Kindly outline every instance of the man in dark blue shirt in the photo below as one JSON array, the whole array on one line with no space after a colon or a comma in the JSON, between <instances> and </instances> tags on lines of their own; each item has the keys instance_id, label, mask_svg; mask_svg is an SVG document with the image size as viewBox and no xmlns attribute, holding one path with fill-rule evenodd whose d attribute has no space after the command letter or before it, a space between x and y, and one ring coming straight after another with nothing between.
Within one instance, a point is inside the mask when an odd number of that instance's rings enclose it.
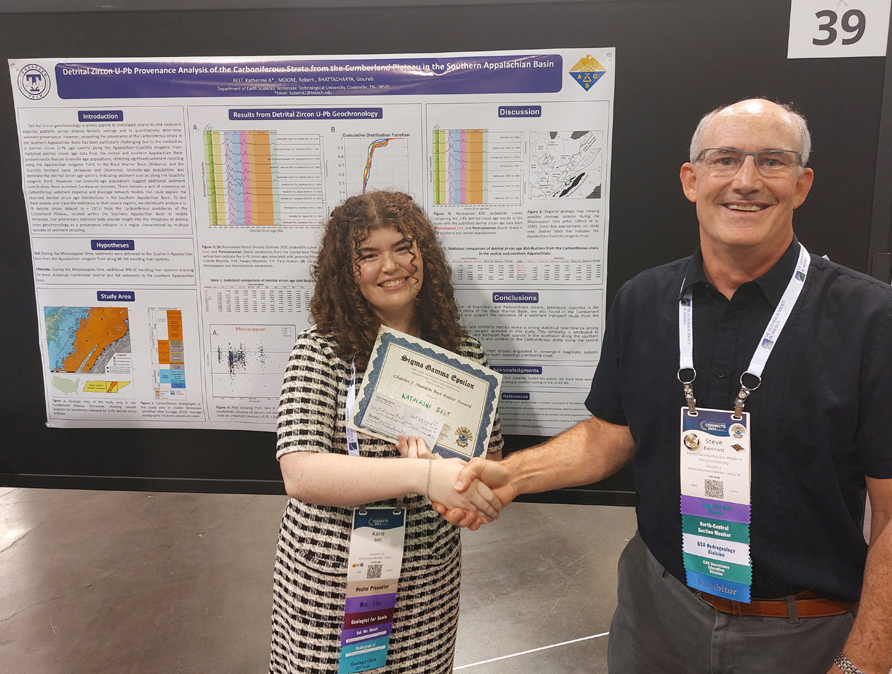
<instances>
[{"instance_id":1,"label":"man in dark blue shirt","mask_svg":"<svg viewBox=\"0 0 892 674\"><path fill-rule=\"evenodd\" d=\"M892 525L892 373L892 288L804 251L793 233L793 212L807 197L814 175L806 165L811 142L804 119L787 107L762 100L747 100L710 113L702 120L692 140L690 161L680 169L684 194L696 205L701 244L694 256L643 273L622 286L608 318L601 358L586 404L593 417L541 445L497 461L472 462L459 477L458 490L476 476L488 484L505 505L519 494L597 482L633 462L639 531L620 559L617 610L611 628L608 660L611 672L782 672L888 674L892 665ZM751 601L736 601L692 588L686 535L680 509L685 452L696 450L699 439L680 430L679 416L708 407L721 414L746 414L752 454L740 479L751 485L746 508L744 562L713 567L720 569L743 568ZM865 487L872 505L870 548L861 537ZM722 480L735 480L730 470L707 486L707 496L721 498ZM472 514L449 511L449 520L479 527Z\"/></svg>"}]
</instances>

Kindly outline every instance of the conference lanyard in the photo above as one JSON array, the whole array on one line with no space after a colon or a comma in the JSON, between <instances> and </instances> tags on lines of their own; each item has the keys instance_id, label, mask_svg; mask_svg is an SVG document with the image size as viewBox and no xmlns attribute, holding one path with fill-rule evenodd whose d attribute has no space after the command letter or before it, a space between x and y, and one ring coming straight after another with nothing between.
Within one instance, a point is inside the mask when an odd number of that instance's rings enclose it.
<instances>
[{"instance_id":1,"label":"conference lanyard","mask_svg":"<svg viewBox=\"0 0 892 674\"><path fill-rule=\"evenodd\" d=\"M762 373L773 348L791 313L804 285L811 256L800 242L800 251L796 267L788 284L764 332L747 369L740 377L741 388L734 402L734 418L740 418L748 396L760 386ZM697 412L692 384L696 377L693 359L693 294L690 286L684 293L679 303L679 326L680 362L677 377L683 385L688 412L692 416L696 416ZM755 379L755 384L750 386L744 385L744 378L747 374ZM690 377L682 374L686 371L691 371Z\"/></svg>"},{"instance_id":2,"label":"conference lanyard","mask_svg":"<svg viewBox=\"0 0 892 674\"><path fill-rule=\"evenodd\" d=\"M347 394L345 410L345 425L347 441L347 448L349 456L360 456L357 431L349 427L350 417L352 411L355 404L356 396L356 377L355 362L351 362L351 380Z\"/></svg>"}]
</instances>

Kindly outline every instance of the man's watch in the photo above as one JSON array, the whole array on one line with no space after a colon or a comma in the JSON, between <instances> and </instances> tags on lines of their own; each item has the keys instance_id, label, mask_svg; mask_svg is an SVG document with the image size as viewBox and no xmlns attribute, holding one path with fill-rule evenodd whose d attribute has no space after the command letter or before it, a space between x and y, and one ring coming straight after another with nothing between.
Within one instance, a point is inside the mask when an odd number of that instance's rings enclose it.
<instances>
[{"instance_id":1,"label":"man's watch","mask_svg":"<svg viewBox=\"0 0 892 674\"><path fill-rule=\"evenodd\" d=\"M844 654L842 651L834 658L834 664L845 674L864 674L861 670L856 667Z\"/></svg>"}]
</instances>

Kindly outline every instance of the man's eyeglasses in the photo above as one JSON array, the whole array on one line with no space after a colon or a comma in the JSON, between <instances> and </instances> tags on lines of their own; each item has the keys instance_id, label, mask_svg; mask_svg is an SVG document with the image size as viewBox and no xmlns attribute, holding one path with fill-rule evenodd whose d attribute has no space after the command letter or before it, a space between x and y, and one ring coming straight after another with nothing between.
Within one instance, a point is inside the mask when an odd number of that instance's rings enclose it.
<instances>
[{"instance_id":1,"label":"man's eyeglasses","mask_svg":"<svg viewBox=\"0 0 892 674\"><path fill-rule=\"evenodd\" d=\"M702 164L713 173L731 175L736 173L748 156L753 156L756 168L762 175L771 176L789 172L795 167L801 165L801 153L791 150L776 150L772 149L752 152L746 152L731 148L709 148L701 150L695 161Z\"/></svg>"}]
</instances>

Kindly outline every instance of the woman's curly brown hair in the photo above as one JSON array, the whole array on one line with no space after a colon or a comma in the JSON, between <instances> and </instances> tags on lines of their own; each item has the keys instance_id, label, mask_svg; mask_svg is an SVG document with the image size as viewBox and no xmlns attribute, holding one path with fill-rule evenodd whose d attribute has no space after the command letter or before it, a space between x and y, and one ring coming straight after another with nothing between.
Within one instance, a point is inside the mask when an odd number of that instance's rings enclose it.
<instances>
[{"instance_id":1,"label":"woman's curly brown hair","mask_svg":"<svg viewBox=\"0 0 892 674\"><path fill-rule=\"evenodd\" d=\"M424 266L422 286L415 303L416 318L422 338L456 353L465 333L459 323L460 317L450 279L451 270L431 224L422 210L407 194L396 192L378 191L348 198L343 204L334 209L325 227L320 250L311 274L316 284L310 307L318 332L333 337L336 353L345 359L354 358L358 369L365 369L381 323L374 311L360 291L357 276L359 268L359 247L373 229L392 227L417 246Z\"/></svg>"}]
</instances>

